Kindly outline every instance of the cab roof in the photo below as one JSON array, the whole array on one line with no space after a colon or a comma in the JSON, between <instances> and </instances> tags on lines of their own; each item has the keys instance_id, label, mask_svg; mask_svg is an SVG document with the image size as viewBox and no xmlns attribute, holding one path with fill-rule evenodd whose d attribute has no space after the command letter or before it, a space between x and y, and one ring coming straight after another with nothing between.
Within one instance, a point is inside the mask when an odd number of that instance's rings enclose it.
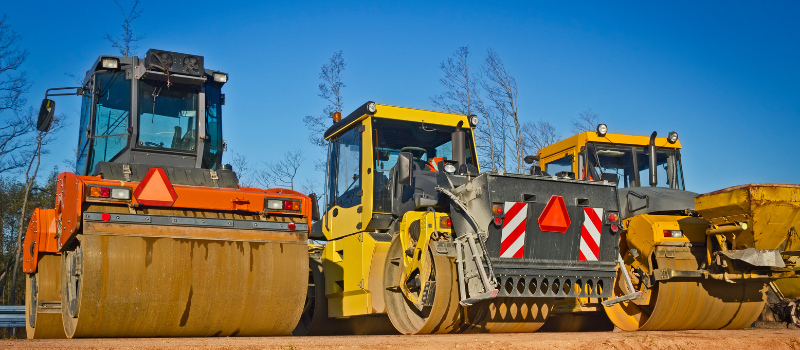
<instances>
[{"instance_id":1,"label":"cab roof","mask_svg":"<svg viewBox=\"0 0 800 350\"><path fill-rule=\"evenodd\" d=\"M594 142L599 144L629 146L649 146L650 136L632 135L608 133L601 137L597 132L588 131L581 133L540 149L538 153L540 159L543 159L577 146L582 146L589 142ZM660 148L681 149L680 140L678 140L673 144L669 143L667 138L660 137L656 137L655 142L655 146Z\"/></svg>"},{"instance_id":2,"label":"cab roof","mask_svg":"<svg viewBox=\"0 0 800 350\"><path fill-rule=\"evenodd\" d=\"M375 102L370 101L360 106L346 117L330 126L324 134L324 138L328 140L336 136L353 124L372 116L389 119L422 122L433 124L451 126L456 126L459 122L463 122L462 127L473 129L470 125L467 116L455 114L401 107L380 104L376 104L376 109L375 113L371 113L368 108L368 105Z\"/></svg>"}]
</instances>

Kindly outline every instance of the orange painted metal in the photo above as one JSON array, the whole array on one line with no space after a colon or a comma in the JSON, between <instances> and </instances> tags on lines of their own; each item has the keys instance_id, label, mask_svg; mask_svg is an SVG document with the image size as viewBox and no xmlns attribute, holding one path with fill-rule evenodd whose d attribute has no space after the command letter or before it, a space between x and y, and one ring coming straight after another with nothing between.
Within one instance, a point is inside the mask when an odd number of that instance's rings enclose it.
<instances>
[{"instance_id":1,"label":"orange painted metal","mask_svg":"<svg viewBox=\"0 0 800 350\"><path fill-rule=\"evenodd\" d=\"M39 262L44 255L39 253L59 254L56 239L56 221L54 209L45 209L35 208L25 236L23 255L23 271L27 273L35 273Z\"/></svg>"},{"instance_id":2,"label":"orange painted metal","mask_svg":"<svg viewBox=\"0 0 800 350\"><path fill-rule=\"evenodd\" d=\"M41 242L48 240L36 240L34 235L26 239L25 250L30 251L30 245L34 240L49 252L57 252L71 240L81 228L81 216L88 203L103 203L127 205L132 210L150 207L162 207L146 200L138 200L136 193L140 195L144 191L138 191L142 183L103 179L99 176L81 176L71 173L61 173L58 177L55 208L52 214L53 230L46 245ZM285 189L262 189L243 187L235 188L220 188L180 185L170 185L165 174L162 175L175 198L170 208L207 211L233 211L255 213L271 216L284 216L288 215L307 218L311 216L311 199L296 191ZM109 198L86 198L89 185L125 187L130 188L135 195L128 201ZM300 212L265 211L265 198L300 200L302 203ZM35 271L37 262L33 255L27 265L27 271ZM154 168L148 174L148 178L152 173L163 172L161 168ZM60 235L56 235L55 226L60 226ZM34 253L41 250L34 246Z\"/></svg>"}]
</instances>

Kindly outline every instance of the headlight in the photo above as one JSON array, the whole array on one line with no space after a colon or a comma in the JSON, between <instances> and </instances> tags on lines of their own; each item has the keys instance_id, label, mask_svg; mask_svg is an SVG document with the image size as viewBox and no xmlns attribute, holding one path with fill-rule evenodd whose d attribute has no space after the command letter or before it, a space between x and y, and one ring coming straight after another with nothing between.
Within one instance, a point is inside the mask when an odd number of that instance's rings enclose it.
<instances>
[{"instance_id":1,"label":"headlight","mask_svg":"<svg viewBox=\"0 0 800 350\"><path fill-rule=\"evenodd\" d=\"M119 67L119 60L115 58L104 58L101 60L101 64L102 68L109 69L118 69Z\"/></svg>"},{"instance_id":2,"label":"headlight","mask_svg":"<svg viewBox=\"0 0 800 350\"><path fill-rule=\"evenodd\" d=\"M228 74L215 72L214 74L213 72L213 80L216 82L222 83L226 83L228 79Z\"/></svg>"},{"instance_id":3,"label":"headlight","mask_svg":"<svg viewBox=\"0 0 800 350\"><path fill-rule=\"evenodd\" d=\"M476 115L473 115L469 116L469 122L472 127L476 127L479 121L479 119Z\"/></svg>"},{"instance_id":4,"label":"headlight","mask_svg":"<svg viewBox=\"0 0 800 350\"><path fill-rule=\"evenodd\" d=\"M597 127L597 131L598 135L603 136L605 136L607 132L607 126L604 124L599 124Z\"/></svg>"},{"instance_id":5,"label":"headlight","mask_svg":"<svg viewBox=\"0 0 800 350\"><path fill-rule=\"evenodd\" d=\"M377 109L376 104L373 102L369 102L367 106L367 111L368 109L369 113L375 113Z\"/></svg>"},{"instance_id":6,"label":"headlight","mask_svg":"<svg viewBox=\"0 0 800 350\"><path fill-rule=\"evenodd\" d=\"M668 134L668 142L672 144L674 144L678 139L678 133L673 131Z\"/></svg>"},{"instance_id":7,"label":"headlight","mask_svg":"<svg viewBox=\"0 0 800 350\"><path fill-rule=\"evenodd\" d=\"M445 164L444 167L444 171L451 174L455 172L456 171L456 167L452 164Z\"/></svg>"}]
</instances>

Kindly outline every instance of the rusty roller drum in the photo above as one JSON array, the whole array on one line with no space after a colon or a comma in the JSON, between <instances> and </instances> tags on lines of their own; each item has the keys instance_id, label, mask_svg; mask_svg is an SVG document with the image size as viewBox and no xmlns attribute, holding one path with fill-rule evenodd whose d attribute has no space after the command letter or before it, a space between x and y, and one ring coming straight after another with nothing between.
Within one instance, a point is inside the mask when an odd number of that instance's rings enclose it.
<instances>
[{"instance_id":1,"label":"rusty roller drum","mask_svg":"<svg viewBox=\"0 0 800 350\"><path fill-rule=\"evenodd\" d=\"M649 292L649 300L646 299L647 290L643 287L643 295L641 299L616 304L605 308L609 317L616 326L626 331L645 330L729 329L740 329L750 326L759 316L764 307L766 299L765 294L766 286L764 282L743 282L731 283L715 280L686 279L666 282L659 282ZM659 266L677 270L697 270L697 262L693 260L659 259ZM615 297L627 294L621 285L622 278L618 276L613 293Z\"/></svg>"},{"instance_id":2,"label":"rusty roller drum","mask_svg":"<svg viewBox=\"0 0 800 350\"><path fill-rule=\"evenodd\" d=\"M465 308L459 304L459 295L455 262L446 257L432 255L429 249L427 259L433 262L431 270L432 280L436 281L436 288L432 305L419 309L405 297L399 286L404 270L402 266L402 245L396 236L389 249L384 272L384 294L388 315L396 329L404 334L512 332L533 332L540 328L549 314L554 302L554 298L496 298L483 301Z\"/></svg>"},{"instance_id":3,"label":"rusty roller drum","mask_svg":"<svg viewBox=\"0 0 800 350\"><path fill-rule=\"evenodd\" d=\"M78 236L79 243L62 254L62 293L64 300L62 315L68 337L120 337L189 336L257 336L288 335L296 325L301 312L306 290L306 275L298 271L308 271L306 242L275 242L187 239L98 234L87 224L83 234ZM219 229L202 228L207 235Z\"/></svg>"},{"instance_id":4,"label":"rusty roller drum","mask_svg":"<svg viewBox=\"0 0 800 350\"><path fill-rule=\"evenodd\" d=\"M336 318L328 317L328 309L327 298L325 294L325 283L320 254L310 255L309 262L308 289L302 315L292 335L297 336L319 336L342 335L378 335L399 334L385 314L362 316L355 316L344 318Z\"/></svg>"},{"instance_id":5,"label":"rusty roller drum","mask_svg":"<svg viewBox=\"0 0 800 350\"><path fill-rule=\"evenodd\" d=\"M26 302L25 309L26 331L27 339L43 339L66 338L63 325L60 305L61 263L61 256L48 254L39 259L37 272L26 276Z\"/></svg>"}]
</instances>

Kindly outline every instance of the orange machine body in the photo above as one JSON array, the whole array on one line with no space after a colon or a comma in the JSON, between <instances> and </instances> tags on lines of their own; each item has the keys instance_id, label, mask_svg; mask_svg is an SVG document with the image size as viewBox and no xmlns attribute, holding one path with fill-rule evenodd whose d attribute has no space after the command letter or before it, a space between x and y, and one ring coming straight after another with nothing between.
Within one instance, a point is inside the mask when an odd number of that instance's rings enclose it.
<instances>
[{"instance_id":1,"label":"orange machine body","mask_svg":"<svg viewBox=\"0 0 800 350\"><path fill-rule=\"evenodd\" d=\"M127 205L132 212L144 208L168 208L176 210L182 209L227 212L238 212L245 215L282 216L293 218L311 218L311 199L301 193L286 189L261 189L241 187L235 189L182 185L172 185L164 174L162 180L152 180L143 185L148 180L148 176L141 182L134 182L103 179L99 176L80 176L73 173L62 173L58 175L55 209L36 209L29 225L24 244L23 270L28 273L36 272L38 261L43 253L59 254L60 250L70 242L81 229L81 214L90 205ZM130 188L131 195L129 200L90 197L90 188L95 186L117 188ZM264 198L283 200L301 201L299 211L289 213L277 210L267 210ZM162 201L150 199L140 201L135 194L141 195L169 197ZM154 182L156 189L145 189L140 186L149 186ZM152 168L157 172L164 173L160 168Z\"/></svg>"}]
</instances>

